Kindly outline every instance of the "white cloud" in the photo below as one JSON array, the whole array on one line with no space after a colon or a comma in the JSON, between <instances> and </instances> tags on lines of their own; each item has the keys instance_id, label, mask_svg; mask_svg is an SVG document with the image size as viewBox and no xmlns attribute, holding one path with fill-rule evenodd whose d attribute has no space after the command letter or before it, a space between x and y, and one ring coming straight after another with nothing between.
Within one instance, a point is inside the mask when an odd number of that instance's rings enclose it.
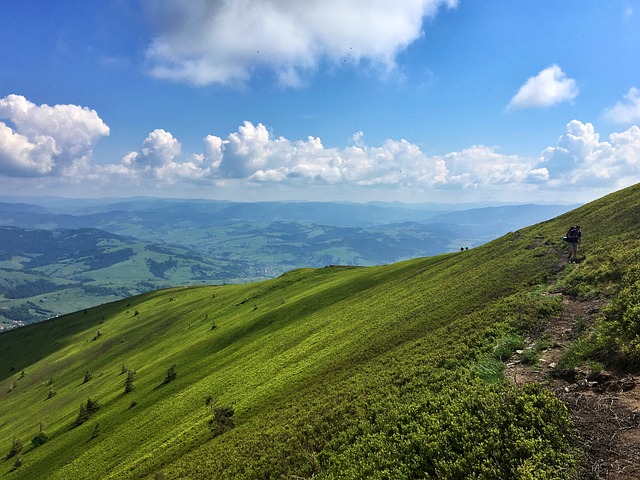
<instances>
[{"instance_id":1,"label":"white cloud","mask_svg":"<svg viewBox=\"0 0 640 480\"><path fill-rule=\"evenodd\" d=\"M139 151L133 151L124 156L120 164L96 166L93 174L128 178L139 183L149 183L170 184L182 181L194 181L213 178L212 172L219 167L222 161L224 144L229 142L224 141L218 137L209 135L203 139L204 153L190 154L183 162L180 158L182 151L182 145L171 133L161 129L156 129L148 135Z\"/></svg>"},{"instance_id":2,"label":"white cloud","mask_svg":"<svg viewBox=\"0 0 640 480\"><path fill-rule=\"evenodd\" d=\"M422 35L422 21L425 16L433 16L441 6L455 7L457 0L399 0L391 3L385 0L307 0L303 2L293 2L289 0L268 0L253 2L246 0L224 1L194 0L187 2L180 0L164 0L160 2L147 2L153 25L156 34L147 52L152 74L158 77L199 85L215 83L228 84L245 82L256 68L267 68L273 71L283 85L299 85L303 73L315 70L324 60L336 64L346 61L353 63L367 62L389 69L394 68L396 55Z\"/></svg>"},{"instance_id":3,"label":"white cloud","mask_svg":"<svg viewBox=\"0 0 640 480\"><path fill-rule=\"evenodd\" d=\"M51 106L44 104L39 106L18 95L8 95L0 100L0 119L8 119L9 125L0 121L0 174L16 176L73 175L86 165L92 154L93 147L100 137L109 135L109 127L102 121L94 110L74 105L59 105Z\"/></svg>"},{"instance_id":4,"label":"white cloud","mask_svg":"<svg viewBox=\"0 0 640 480\"><path fill-rule=\"evenodd\" d=\"M471 147L458 152L454 152L447 154L442 157L448 171L446 182L447 186L460 186L466 188L476 188L486 185L501 185L531 183L538 183L547 179L549 173L543 168L536 168L536 161L515 155L505 155L497 152L495 148L480 145Z\"/></svg>"},{"instance_id":5,"label":"white cloud","mask_svg":"<svg viewBox=\"0 0 640 480\"><path fill-rule=\"evenodd\" d=\"M608 141L600 141L599 135L592 124L573 120L567 126L567 131L559 140L556 146L545 149L542 153L540 159L545 168L549 171L551 186L576 186L619 187L638 182L640 178L640 128L635 125L621 133L614 133L609 136Z\"/></svg>"},{"instance_id":6,"label":"white cloud","mask_svg":"<svg viewBox=\"0 0 640 480\"><path fill-rule=\"evenodd\" d=\"M18 177L53 177L57 184L89 185L121 191L132 184L146 189L193 186L221 189L227 188L266 192L272 189L312 192L348 192L347 196L367 192L394 190L404 197L421 193L449 190L484 191L494 197L507 195L512 199L523 192L596 191L623 187L640 181L640 128L635 125L622 132L613 133L603 142L593 125L575 120L568 123L565 132L554 145L547 148L536 158L501 153L497 147L479 145L440 155L427 155L416 145L406 140L388 139L378 146L367 146L363 132L356 132L346 148L325 147L320 138L311 136L301 141L273 135L266 126L247 121L225 139L209 134L203 140L202 152L183 154L181 142L168 131L157 129L149 133L139 150L128 153L119 163L90 165L88 161L94 141L109 132L95 112L72 106L38 107L20 97L8 97L0 102L0 114L11 118L15 128L0 122L0 174Z\"/></svg>"},{"instance_id":7,"label":"white cloud","mask_svg":"<svg viewBox=\"0 0 640 480\"><path fill-rule=\"evenodd\" d=\"M605 110L604 115L605 119L614 123L623 124L627 124L640 121L640 90L632 86L624 97L624 101L617 102L615 106Z\"/></svg>"},{"instance_id":8,"label":"white cloud","mask_svg":"<svg viewBox=\"0 0 640 480\"><path fill-rule=\"evenodd\" d=\"M477 189L501 187L507 190L525 188L529 189L590 187L603 188L625 185L638 181L640 174L640 128L634 126L624 132L611 134L607 141L601 141L592 124L573 120L555 145L544 150L538 158L502 154L498 148L479 145L442 155L428 156L416 145L404 140L387 140L377 147L366 145L362 131L353 135L353 145L343 148L326 148L319 137L309 137L305 140L292 141L282 137L274 137L265 125L246 122L224 140L211 134L204 139L204 153L190 155L185 162L179 162L175 149L160 162L151 162L153 166L146 169L153 181L170 182L185 181L211 185L242 184L285 186L306 188L328 186L364 189L375 187L422 191L437 189ZM158 146L174 145L177 141L169 133L161 131L166 141L157 141ZM145 165L150 162L140 163L136 157L134 163ZM148 148L158 157L157 149Z\"/></svg>"},{"instance_id":9,"label":"white cloud","mask_svg":"<svg viewBox=\"0 0 640 480\"><path fill-rule=\"evenodd\" d=\"M562 102L571 101L577 97L579 90L574 79L568 78L558 65L554 64L540 72L538 75L529 78L512 99L507 107L510 109L518 109L536 107L548 107Z\"/></svg>"},{"instance_id":10,"label":"white cloud","mask_svg":"<svg viewBox=\"0 0 640 480\"><path fill-rule=\"evenodd\" d=\"M247 121L235 133L230 134L223 146L223 155L218 167L211 170L212 176L216 178L237 179L241 178L254 182L277 182L291 184L350 184L362 186L379 185L405 186L414 184L432 185L443 180L446 173L442 159L428 157L416 146L404 140L388 140L380 147L369 147L363 144L360 132L355 135L360 144L343 149L325 148L319 138L310 136L306 140L290 141L283 137L273 138L263 124L254 125Z\"/></svg>"},{"instance_id":11,"label":"white cloud","mask_svg":"<svg viewBox=\"0 0 640 480\"><path fill-rule=\"evenodd\" d=\"M151 131L140 151L129 153L119 165L101 166L94 171L107 176L127 177L140 184L161 185L184 183L218 187L231 185L248 187L254 185L306 188L322 188L329 187L354 189L389 188L405 191L502 189L508 191L589 187L604 188L630 184L640 176L640 128L635 126L623 132L610 135L608 141L601 141L592 124L573 120L555 145L544 150L538 158L504 154L497 148L479 145L441 155L428 156L416 145L404 140L387 140L379 146L367 146L362 131L353 135L353 145L343 148L326 148L319 137L310 136L305 140L294 141L273 135L265 125L246 122L225 139L212 135L203 138L203 153L191 154L182 159L180 143L171 133L161 130Z\"/></svg>"},{"instance_id":12,"label":"white cloud","mask_svg":"<svg viewBox=\"0 0 640 480\"><path fill-rule=\"evenodd\" d=\"M131 152L124 156L121 163L124 168L120 172L125 172L130 176L135 177L141 174L145 177L150 177L154 179L169 179L179 176L188 176L189 171L197 168L190 161L180 165L175 161L181 152L181 144L171 133L161 129L156 129L150 133L144 141L141 150Z\"/></svg>"},{"instance_id":13,"label":"white cloud","mask_svg":"<svg viewBox=\"0 0 640 480\"><path fill-rule=\"evenodd\" d=\"M136 152L131 152L123 158L123 164L138 169L146 170L163 167L171 163L181 152L181 144L174 138L172 134L162 129L156 129L148 135L144 142L141 150Z\"/></svg>"}]
</instances>

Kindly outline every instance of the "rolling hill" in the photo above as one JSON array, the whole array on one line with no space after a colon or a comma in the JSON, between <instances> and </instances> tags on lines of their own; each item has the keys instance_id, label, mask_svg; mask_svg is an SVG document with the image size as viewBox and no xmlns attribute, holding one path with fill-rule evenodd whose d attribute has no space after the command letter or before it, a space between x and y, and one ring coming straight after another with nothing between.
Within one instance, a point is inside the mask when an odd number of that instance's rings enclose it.
<instances>
[{"instance_id":1,"label":"rolling hill","mask_svg":"<svg viewBox=\"0 0 640 480\"><path fill-rule=\"evenodd\" d=\"M0 327L16 322L23 324L86 308L140 293L171 286L198 283L220 283L234 280L246 274L241 261L232 263L223 259L212 260L183 247L126 237L91 228L52 230L30 229L15 227L0 227Z\"/></svg>"},{"instance_id":2,"label":"rolling hill","mask_svg":"<svg viewBox=\"0 0 640 480\"><path fill-rule=\"evenodd\" d=\"M55 479L152 478L478 478L525 479L575 478L581 456L567 407L537 384L518 388L503 380L504 361L521 345L521 337L558 317L562 310L562 298L549 292L603 299L625 314L626 323L603 329L590 354L633 363L638 333L633 322L639 266L640 187L636 185L548 221L516 231L472 250L372 267L332 267L294 270L274 279L244 285L202 286L155 291L0 334L0 437L7 454L0 467L3 478ZM563 236L569 224L581 223L585 237L579 264L567 264ZM609 325L620 321L612 314Z\"/></svg>"},{"instance_id":3,"label":"rolling hill","mask_svg":"<svg viewBox=\"0 0 640 480\"><path fill-rule=\"evenodd\" d=\"M336 264L366 266L385 264L477 246L508 232L569 210L568 206L517 205L463 210L466 206L295 202L238 203L219 201L140 198L126 200L48 199L41 199L42 205L19 203L0 203L0 329L37 321L158 288L201 283L239 283L273 278L292 269Z\"/></svg>"}]
</instances>

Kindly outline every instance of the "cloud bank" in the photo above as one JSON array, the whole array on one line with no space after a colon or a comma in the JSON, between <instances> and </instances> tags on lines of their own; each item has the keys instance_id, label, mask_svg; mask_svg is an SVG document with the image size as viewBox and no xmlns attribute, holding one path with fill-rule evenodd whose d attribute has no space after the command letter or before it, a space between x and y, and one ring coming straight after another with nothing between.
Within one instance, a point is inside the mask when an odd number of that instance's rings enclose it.
<instances>
[{"instance_id":1,"label":"cloud bank","mask_svg":"<svg viewBox=\"0 0 640 480\"><path fill-rule=\"evenodd\" d=\"M246 122L225 139L210 134L203 140L205 152L189 155L180 161L180 143L169 133L159 129L151 133L139 151L129 153L112 172L131 180L163 184L188 183L215 186L238 185L248 188L258 185L287 186L305 188L321 188L326 185L357 189L376 187L422 191L442 189L469 190L498 187L517 190L523 187L538 189L617 188L637 182L640 177L640 128L635 125L623 132L612 134L603 142L592 124L571 120L556 144L547 148L536 158L502 154L498 148L479 145L442 155L427 155L416 145L404 140L387 140L380 146L366 146L362 132L354 134L354 145L343 148L326 148L318 136L295 141L273 136L265 125Z\"/></svg>"},{"instance_id":2,"label":"cloud bank","mask_svg":"<svg viewBox=\"0 0 640 480\"><path fill-rule=\"evenodd\" d=\"M247 1L173 0L149 1L147 5L155 35L146 53L154 76L195 85L245 83L256 69L265 68L275 73L280 83L289 86L300 85L302 74L316 69L324 60L333 64L367 62L389 70L394 68L396 55L420 37L423 17L434 16L441 6L454 7L458 0L399 0L392 2L381 0L307 0L300 2L281 0Z\"/></svg>"},{"instance_id":3,"label":"cloud bank","mask_svg":"<svg viewBox=\"0 0 640 480\"><path fill-rule=\"evenodd\" d=\"M201 152L183 153L181 143L170 131L155 129L143 140L139 149L126 153L118 163L91 163L92 150L98 139L109 134L109 129L93 110L75 105L38 106L18 95L10 95L0 100L0 118L8 119L9 124L0 122L0 176L46 178L57 184L93 184L109 188L193 186L219 191L226 188L243 191L260 186L267 188L294 188L308 191L328 189L352 193L376 188L408 192L425 192L441 190L498 190L515 192L528 191L568 191L584 189L617 189L637 182L640 178L640 128L636 125L602 139L593 124L572 119L556 143L546 148L536 158L503 153L496 147L477 145L440 155L427 155L419 146L404 139L388 139L378 146L367 145L364 132L355 132L350 145L344 148L326 147L319 137L310 136L300 141L274 135L264 124L246 121L225 138L209 134L203 140Z\"/></svg>"},{"instance_id":4,"label":"cloud bank","mask_svg":"<svg viewBox=\"0 0 640 480\"><path fill-rule=\"evenodd\" d=\"M572 101L577 97L579 90L575 80L568 78L558 65L555 64L543 70L538 75L529 78L512 99L508 105L508 109L543 108L548 107L563 102Z\"/></svg>"},{"instance_id":5,"label":"cloud bank","mask_svg":"<svg viewBox=\"0 0 640 480\"><path fill-rule=\"evenodd\" d=\"M18 95L8 95L0 100L0 119L8 120L10 125L0 121L0 174L16 176L32 176L70 174L77 171L90 160L95 143L103 136L109 135L109 127L102 121L94 110L74 105L59 105L51 106L44 104L39 106Z\"/></svg>"}]
</instances>

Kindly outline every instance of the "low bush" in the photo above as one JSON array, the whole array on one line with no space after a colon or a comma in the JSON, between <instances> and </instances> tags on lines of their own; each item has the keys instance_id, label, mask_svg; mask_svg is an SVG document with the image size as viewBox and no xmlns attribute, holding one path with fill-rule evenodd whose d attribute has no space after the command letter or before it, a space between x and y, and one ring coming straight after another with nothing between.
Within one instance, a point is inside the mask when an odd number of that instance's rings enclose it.
<instances>
[{"instance_id":1,"label":"low bush","mask_svg":"<svg viewBox=\"0 0 640 480\"><path fill-rule=\"evenodd\" d=\"M22 442L19 438L15 437L14 437L11 448L10 449L5 458L7 459L12 458L16 456L23 450L23 446Z\"/></svg>"},{"instance_id":2,"label":"low bush","mask_svg":"<svg viewBox=\"0 0 640 480\"><path fill-rule=\"evenodd\" d=\"M500 337L497 342L493 353L496 359L504 361L510 358L516 350L523 349L525 345L524 339L521 336L513 334L507 334Z\"/></svg>"},{"instance_id":3,"label":"low bush","mask_svg":"<svg viewBox=\"0 0 640 480\"><path fill-rule=\"evenodd\" d=\"M34 447L34 448L42 445L48 441L49 441L49 437L48 436L44 431L40 431L38 434L31 439L31 442Z\"/></svg>"}]
</instances>

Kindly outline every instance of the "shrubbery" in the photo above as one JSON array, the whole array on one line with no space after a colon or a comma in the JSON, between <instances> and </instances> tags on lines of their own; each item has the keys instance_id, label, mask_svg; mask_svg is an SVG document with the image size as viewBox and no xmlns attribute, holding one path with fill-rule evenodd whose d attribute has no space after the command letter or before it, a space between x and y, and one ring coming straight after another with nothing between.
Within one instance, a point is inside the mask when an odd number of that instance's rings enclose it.
<instances>
[{"instance_id":1,"label":"shrubbery","mask_svg":"<svg viewBox=\"0 0 640 480\"><path fill-rule=\"evenodd\" d=\"M10 449L5 458L8 459L16 456L23 450L23 446L22 442L19 438L15 437L13 439L12 445Z\"/></svg>"},{"instance_id":2,"label":"shrubbery","mask_svg":"<svg viewBox=\"0 0 640 480\"><path fill-rule=\"evenodd\" d=\"M34 447L40 446L47 442L49 438L45 431L41 431L35 436L31 439L31 442Z\"/></svg>"},{"instance_id":3,"label":"shrubbery","mask_svg":"<svg viewBox=\"0 0 640 480\"><path fill-rule=\"evenodd\" d=\"M321 456L321 461L326 467L326 478L428 478L451 479L471 478L484 479L571 479L575 473L575 461L571 447L571 422L568 412L562 403L539 386L528 386L524 388L488 386L479 384L457 385L444 389L437 396L425 398L423 402L404 405L391 404L367 423L359 422L357 428L343 433L330 443Z\"/></svg>"},{"instance_id":4,"label":"shrubbery","mask_svg":"<svg viewBox=\"0 0 640 480\"><path fill-rule=\"evenodd\" d=\"M177 376L176 368L176 364L173 364L167 371L167 372L163 381L163 384L166 384L174 380Z\"/></svg>"},{"instance_id":5,"label":"shrubbery","mask_svg":"<svg viewBox=\"0 0 640 480\"><path fill-rule=\"evenodd\" d=\"M216 401L210 395L205 401L206 406L212 411L212 418L208 421L210 429L214 436L220 435L234 428L235 424L233 418L235 412L232 406L226 405L217 405Z\"/></svg>"},{"instance_id":6,"label":"shrubbery","mask_svg":"<svg viewBox=\"0 0 640 480\"><path fill-rule=\"evenodd\" d=\"M85 422L90 419L93 414L96 413L100 406L96 400L89 398L85 404L81 404L79 412L74 422L73 427L77 427Z\"/></svg>"},{"instance_id":7,"label":"shrubbery","mask_svg":"<svg viewBox=\"0 0 640 480\"><path fill-rule=\"evenodd\" d=\"M586 330L583 335L570 344L561 361L562 366L569 369L584 363L595 362L613 365L640 364L640 249L616 248L615 241L609 250L597 252L580 266L580 270L572 271L567 280L570 285L567 290L575 293L596 292L612 294L612 301L602 310L602 315L594 324L590 330Z\"/></svg>"}]
</instances>

